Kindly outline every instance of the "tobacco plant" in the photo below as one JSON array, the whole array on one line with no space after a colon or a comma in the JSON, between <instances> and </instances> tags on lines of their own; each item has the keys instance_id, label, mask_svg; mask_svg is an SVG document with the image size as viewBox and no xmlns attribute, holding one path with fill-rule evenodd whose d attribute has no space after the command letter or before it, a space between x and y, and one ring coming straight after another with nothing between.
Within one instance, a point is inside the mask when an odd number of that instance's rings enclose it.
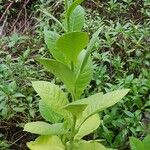
<instances>
[{"instance_id":1,"label":"tobacco plant","mask_svg":"<svg viewBox=\"0 0 150 150\"><path fill-rule=\"evenodd\" d=\"M47 122L40 121L28 123L25 125L24 130L35 134L41 135L34 141L27 143L27 146L32 150L103 150L107 149L100 143L98 139L96 140L87 141L82 139L85 136L90 134L99 127L101 121L98 113L120 101L128 92L130 90L126 89L118 90L104 94L100 93L95 94L86 98L80 99L81 96L84 90L90 82L92 77L93 70L92 61L90 55L92 49L94 45L98 38L99 34L103 27L101 27L93 34L91 40L89 41L88 33L81 31L83 27L84 23L84 17L85 13L84 9L80 5L84 0L65 0L65 6L64 19L63 23L56 19L54 16L50 15L51 18L62 27L63 31L61 35L57 33L52 31L44 30L45 37L45 41L49 50L53 57L53 59L41 58L37 58L37 61L45 67L49 71L61 80L64 84L68 92L64 93L62 89L58 85L45 81L36 81L32 82L33 87L40 97L41 99L39 103L39 109L42 116Z\"/></svg>"}]
</instances>

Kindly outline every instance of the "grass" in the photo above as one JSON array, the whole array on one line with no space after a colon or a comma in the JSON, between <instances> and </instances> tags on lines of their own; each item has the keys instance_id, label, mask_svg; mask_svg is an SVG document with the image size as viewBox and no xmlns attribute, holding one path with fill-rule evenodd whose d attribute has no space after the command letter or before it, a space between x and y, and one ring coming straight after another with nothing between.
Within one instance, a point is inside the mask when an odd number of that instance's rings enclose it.
<instances>
[{"instance_id":1,"label":"grass","mask_svg":"<svg viewBox=\"0 0 150 150\"><path fill-rule=\"evenodd\" d=\"M150 5L148 0L135 2L131 0L122 0L120 3L115 0L101 1L86 1L84 5L87 9L86 22L84 30L92 33L102 24L104 24L104 28L100 35L99 39L93 50L92 57L94 61L94 75L92 81L85 92L86 96L93 93L102 91L105 92L111 91L120 88L131 88L130 93L118 104L111 108L104 111L103 114L102 123L98 130L96 131L94 136L103 139L105 144L113 148L124 149L122 150L128 149L130 135L141 139L150 133L150 98L149 94L150 84L150 73L148 69L150 66L149 40L150 30L149 26L150 22L149 18L150 14L149 9ZM54 82L61 82L57 79L54 79L52 75L44 71L34 59L37 56L50 56L43 41L43 28L46 27L52 30L59 30L59 27L54 24L47 15L40 12L36 12L35 15L37 19L33 32L20 33L14 32L8 36L5 36L0 39L0 120L0 149L19 149L25 146L25 142L35 137L33 137L23 132L21 127L27 122L40 119L37 102L39 98L35 93L31 86L31 80L50 80ZM34 10L38 8L45 8L50 11L58 17L62 17L59 14L62 9L60 2L51 4L49 1L41 3L39 1L27 9ZM17 134L16 138L9 138L14 136Z\"/></svg>"}]
</instances>

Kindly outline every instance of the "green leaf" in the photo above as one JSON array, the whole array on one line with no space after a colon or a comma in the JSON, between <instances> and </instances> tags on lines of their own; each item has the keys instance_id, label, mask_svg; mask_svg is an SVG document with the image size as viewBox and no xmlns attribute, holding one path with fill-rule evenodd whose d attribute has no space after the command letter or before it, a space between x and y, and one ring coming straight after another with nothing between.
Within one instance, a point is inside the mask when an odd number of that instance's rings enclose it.
<instances>
[{"instance_id":1,"label":"green leaf","mask_svg":"<svg viewBox=\"0 0 150 150\"><path fill-rule=\"evenodd\" d=\"M147 150L150 148L150 135L149 135L145 137L143 141L144 149Z\"/></svg>"},{"instance_id":2,"label":"green leaf","mask_svg":"<svg viewBox=\"0 0 150 150\"><path fill-rule=\"evenodd\" d=\"M44 36L45 42L50 52L56 60L60 61L64 63L66 63L65 58L63 55L62 51L58 50L56 47L56 43L60 36L60 35L55 32L49 31L45 29L44 30Z\"/></svg>"},{"instance_id":3,"label":"green leaf","mask_svg":"<svg viewBox=\"0 0 150 150\"><path fill-rule=\"evenodd\" d=\"M71 14L70 17L69 21L70 31L81 31L82 27L83 29L84 21L84 17L85 13L84 9L80 6L77 6Z\"/></svg>"},{"instance_id":4,"label":"green leaf","mask_svg":"<svg viewBox=\"0 0 150 150\"><path fill-rule=\"evenodd\" d=\"M57 44L57 48L61 50L65 55L69 63L69 61L71 61L75 63L76 63L77 59L78 56L81 51L87 46L89 39L88 34L84 32L71 32L66 34L65 34L58 39Z\"/></svg>"},{"instance_id":5,"label":"green leaf","mask_svg":"<svg viewBox=\"0 0 150 150\"><path fill-rule=\"evenodd\" d=\"M139 140L139 139L132 137L130 139L130 144L131 150L147 150L145 149L144 148L142 141Z\"/></svg>"},{"instance_id":6,"label":"green leaf","mask_svg":"<svg viewBox=\"0 0 150 150\"><path fill-rule=\"evenodd\" d=\"M78 59L77 72L76 70L77 74L76 72L77 76L75 86L75 93L76 99L79 99L84 90L90 82L92 78L93 72L93 66L91 58L90 57L85 67L82 71L81 73L79 69L80 68L86 53L86 52L84 49L79 55Z\"/></svg>"},{"instance_id":7,"label":"green leaf","mask_svg":"<svg viewBox=\"0 0 150 150\"><path fill-rule=\"evenodd\" d=\"M51 122L52 123L56 123L61 121L63 117L59 114L58 113L53 111L51 107L47 105L41 100L39 103L39 109L40 113L45 120Z\"/></svg>"},{"instance_id":8,"label":"green leaf","mask_svg":"<svg viewBox=\"0 0 150 150\"><path fill-rule=\"evenodd\" d=\"M87 101L89 104L85 110L82 114L81 118L78 121L79 125L81 122L81 124L87 119L91 116L115 104L123 98L129 91L129 89L121 89L123 90L118 90L111 92L108 93L103 95L102 93L98 93L94 95L93 95L88 98L81 100L80 99L80 103L85 103Z\"/></svg>"},{"instance_id":9,"label":"green leaf","mask_svg":"<svg viewBox=\"0 0 150 150\"><path fill-rule=\"evenodd\" d=\"M101 144L95 141L90 142L84 141L83 140L81 141L80 142L75 144L75 146L73 150L111 150L109 149L108 149Z\"/></svg>"},{"instance_id":10,"label":"green leaf","mask_svg":"<svg viewBox=\"0 0 150 150\"><path fill-rule=\"evenodd\" d=\"M81 4L84 0L75 0L71 5L67 11L67 16L69 19L71 14L77 6Z\"/></svg>"},{"instance_id":11,"label":"green leaf","mask_svg":"<svg viewBox=\"0 0 150 150\"><path fill-rule=\"evenodd\" d=\"M34 81L36 82L32 82L33 87L38 94L41 98L44 103L49 107L52 108L53 111L56 112L64 117L70 116L69 115L63 108L65 105L69 103L69 102L66 96L62 90L56 85L49 82L43 81Z\"/></svg>"},{"instance_id":12,"label":"green leaf","mask_svg":"<svg viewBox=\"0 0 150 150\"><path fill-rule=\"evenodd\" d=\"M75 139L80 139L85 136L91 133L99 127L100 123L100 118L98 114L96 114L90 117L83 123L78 132L75 136Z\"/></svg>"},{"instance_id":13,"label":"green leaf","mask_svg":"<svg viewBox=\"0 0 150 150\"><path fill-rule=\"evenodd\" d=\"M74 75L73 73L67 66L60 62L55 60L43 58L41 59L36 59L43 65L45 66L43 67L47 67L45 68L56 76L66 85L67 88L71 93L74 89Z\"/></svg>"},{"instance_id":14,"label":"green leaf","mask_svg":"<svg viewBox=\"0 0 150 150\"><path fill-rule=\"evenodd\" d=\"M65 148L61 141L59 137L55 136L42 136L38 137L34 142L28 142L27 145L30 149L31 150L65 150Z\"/></svg>"},{"instance_id":15,"label":"green leaf","mask_svg":"<svg viewBox=\"0 0 150 150\"><path fill-rule=\"evenodd\" d=\"M149 135L145 137L143 141L139 140L139 139L134 137L130 137L130 144L131 150L148 150L150 146L150 135Z\"/></svg>"},{"instance_id":16,"label":"green leaf","mask_svg":"<svg viewBox=\"0 0 150 150\"><path fill-rule=\"evenodd\" d=\"M63 108L70 112L75 116L77 117L81 115L81 114L85 109L87 106L87 104L73 104L71 103L67 105Z\"/></svg>"},{"instance_id":17,"label":"green leaf","mask_svg":"<svg viewBox=\"0 0 150 150\"><path fill-rule=\"evenodd\" d=\"M49 124L45 122L39 121L35 122L31 122L26 124L24 128L24 132L25 131L35 134L46 135L62 135L67 133L67 130L64 129L63 123L52 124L52 125Z\"/></svg>"},{"instance_id":18,"label":"green leaf","mask_svg":"<svg viewBox=\"0 0 150 150\"><path fill-rule=\"evenodd\" d=\"M103 26L101 26L92 36L92 37L88 45L86 50L86 54L83 61L80 69L81 71L82 73L82 71L86 65L88 60L93 47L94 47L95 44L97 40L99 35L103 28Z\"/></svg>"}]
</instances>

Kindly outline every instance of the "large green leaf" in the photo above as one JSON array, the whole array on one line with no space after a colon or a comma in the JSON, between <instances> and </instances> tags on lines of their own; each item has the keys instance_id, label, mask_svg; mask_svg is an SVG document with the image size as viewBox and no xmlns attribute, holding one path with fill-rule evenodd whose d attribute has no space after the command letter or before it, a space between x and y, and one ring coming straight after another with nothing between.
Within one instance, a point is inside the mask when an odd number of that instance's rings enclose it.
<instances>
[{"instance_id":1,"label":"large green leaf","mask_svg":"<svg viewBox=\"0 0 150 150\"><path fill-rule=\"evenodd\" d=\"M79 99L82 93L87 86L87 84L88 86L92 78L93 72L93 67L92 63L91 58L89 58L86 65L82 71L80 72L79 68L80 70L80 68L86 53L86 52L84 49L79 55L78 60L77 69L76 73L77 71L76 75L77 74L75 86L75 93L76 99Z\"/></svg>"},{"instance_id":2,"label":"large green leaf","mask_svg":"<svg viewBox=\"0 0 150 150\"><path fill-rule=\"evenodd\" d=\"M69 102L64 92L56 85L46 81L34 81L36 82L32 82L32 84L35 90L41 98L44 103L51 108L52 108L53 111L56 112L64 117L69 117L69 115L63 108L65 105L69 103Z\"/></svg>"},{"instance_id":3,"label":"large green leaf","mask_svg":"<svg viewBox=\"0 0 150 150\"><path fill-rule=\"evenodd\" d=\"M60 135L68 133L66 132L68 131L64 129L64 127L63 123L52 124L52 125L49 124L45 122L39 121L35 122L31 122L26 124L24 128L24 132L25 131L35 134L44 135Z\"/></svg>"},{"instance_id":4,"label":"large green leaf","mask_svg":"<svg viewBox=\"0 0 150 150\"><path fill-rule=\"evenodd\" d=\"M84 32L69 32L71 33L67 33L63 35L58 39L57 44L57 48L61 50L64 54L66 57L68 61L72 61L72 62L76 63L77 59L77 57L82 50L87 46L89 39L88 34Z\"/></svg>"},{"instance_id":5,"label":"large green leaf","mask_svg":"<svg viewBox=\"0 0 150 150\"><path fill-rule=\"evenodd\" d=\"M80 6L77 6L71 14L70 17L69 21L70 31L81 31L82 28L84 24L84 17L85 13L84 9Z\"/></svg>"},{"instance_id":6,"label":"large green leaf","mask_svg":"<svg viewBox=\"0 0 150 150\"><path fill-rule=\"evenodd\" d=\"M71 93L74 89L74 75L73 73L67 66L60 62L55 60L43 58L41 59L36 59L43 65L45 66L43 67L47 67L45 68L56 76L66 85L67 88Z\"/></svg>"},{"instance_id":7,"label":"large green leaf","mask_svg":"<svg viewBox=\"0 0 150 150\"><path fill-rule=\"evenodd\" d=\"M59 137L55 136L42 136L38 137L35 141L31 142L28 142L27 145L30 149L31 150L65 150L65 148L61 141Z\"/></svg>"},{"instance_id":8,"label":"large green leaf","mask_svg":"<svg viewBox=\"0 0 150 150\"><path fill-rule=\"evenodd\" d=\"M61 121L63 117L59 114L58 113L53 111L51 107L47 105L41 100L40 99L39 105L39 109L40 113L45 120L48 121L52 123L57 123Z\"/></svg>"},{"instance_id":9,"label":"large green leaf","mask_svg":"<svg viewBox=\"0 0 150 150\"><path fill-rule=\"evenodd\" d=\"M75 139L80 139L85 136L91 133L99 127L100 123L100 118L98 114L96 114L90 117L83 123L75 137Z\"/></svg>"},{"instance_id":10,"label":"large green leaf","mask_svg":"<svg viewBox=\"0 0 150 150\"><path fill-rule=\"evenodd\" d=\"M121 89L123 90L118 90L111 92L108 93L103 95L102 93L98 93L89 97L89 98L78 101L81 103L87 102L85 101L87 100L89 104L85 110L82 114L81 118L78 121L79 125L81 122L81 124L87 119L91 116L115 104L123 98L129 91L129 89Z\"/></svg>"},{"instance_id":11,"label":"large green leaf","mask_svg":"<svg viewBox=\"0 0 150 150\"><path fill-rule=\"evenodd\" d=\"M92 142L83 141L83 140L75 144L75 146L73 150L113 150L105 147L101 144L95 141L90 141Z\"/></svg>"},{"instance_id":12,"label":"large green leaf","mask_svg":"<svg viewBox=\"0 0 150 150\"><path fill-rule=\"evenodd\" d=\"M71 103L67 105L63 108L65 109L73 114L74 116L79 117L83 111L84 111L87 106L87 104L73 104Z\"/></svg>"},{"instance_id":13,"label":"large green leaf","mask_svg":"<svg viewBox=\"0 0 150 150\"><path fill-rule=\"evenodd\" d=\"M65 60L65 58L62 52L61 50L60 52L60 50L56 48L56 43L60 36L59 34L55 32L49 31L45 29L44 32L44 36L45 42L50 52L56 60L60 61L64 63L66 63Z\"/></svg>"}]
</instances>

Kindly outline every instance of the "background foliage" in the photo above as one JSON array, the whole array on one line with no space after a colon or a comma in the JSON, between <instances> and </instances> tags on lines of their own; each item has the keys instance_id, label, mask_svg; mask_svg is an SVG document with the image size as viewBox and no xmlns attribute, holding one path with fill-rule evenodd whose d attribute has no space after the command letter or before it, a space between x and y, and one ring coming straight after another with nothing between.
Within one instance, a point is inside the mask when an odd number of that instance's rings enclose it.
<instances>
[{"instance_id":1,"label":"background foliage","mask_svg":"<svg viewBox=\"0 0 150 150\"><path fill-rule=\"evenodd\" d=\"M93 50L92 57L94 61L94 75L90 84L85 92L85 96L87 96L101 91L106 92L122 88L130 88L131 90L129 94L119 103L111 108L104 111L102 115L103 122L95 134L85 138L100 137L98 138L104 139L104 144L113 148L124 149L129 149L129 137L132 136L142 139L150 132L150 74L149 70L150 64L150 55L149 51L150 45L150 4L149 0L109 0L105 1L101 0L87 0L83 5L86 9L86 22L84 26L84 30L90 32L91 34L99 28L101 24L105 24L96 45ZM61 1L45 0L39 0L29 1L25 0L17 1L13 1L13 4L8 8L12 1L6 1L0 0L0 12L1 16L0 27L0 121L0 149L12 149L18 150L23 147L25 149L25 143L35 138L34 137L22 131L22 126L27 122L41 119L38 112L38 104L37 104L39 97L35 96L35 92L31 86L31 81L40 79L41 80L47 80L59 84L59 80L43 70L41 66L34 60L34 56L42 56L51 57L48 53L47 48L43 41L43 31L44 27L53 30L62 30L49 18L49 13L53 14L56 18L61 18L61 13L63 9L63 5ZM47 13L40 12L44 9Z\"/></svg>"}]
</instances>

